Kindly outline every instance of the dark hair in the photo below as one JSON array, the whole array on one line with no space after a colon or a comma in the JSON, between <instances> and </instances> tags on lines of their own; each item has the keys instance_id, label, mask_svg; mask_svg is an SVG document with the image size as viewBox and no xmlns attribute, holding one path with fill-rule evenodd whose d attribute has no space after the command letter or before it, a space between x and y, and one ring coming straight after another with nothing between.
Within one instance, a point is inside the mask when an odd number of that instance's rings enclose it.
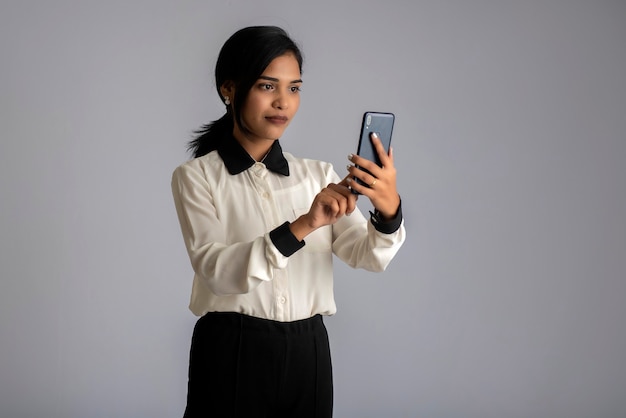
<instances>
[{"instance_id":1,"label":"dark hair","mask_svg":"<svg viewBox=\"0 0 626 418\"><path fill-rule=\"evenodd\" d=\"M231 136L235 122L243 132L248 132L242 122L241 110L252 87L265 70L272 60L289 52L293 53L298 62L301 73L303 59L299 48L283 29L273 26L254 26L241 29L232 35L221 48L217 61L215 71L215 80L218 93L223 102L220 87L227 82L232 82L236 91L235 98L230 98L233 106L227 106L227 112L221 118L203 126L196 132L197 136L189 142L188 149L196 157L202 156L216 149L220 141Z\"/></svg>"}]
</instances>

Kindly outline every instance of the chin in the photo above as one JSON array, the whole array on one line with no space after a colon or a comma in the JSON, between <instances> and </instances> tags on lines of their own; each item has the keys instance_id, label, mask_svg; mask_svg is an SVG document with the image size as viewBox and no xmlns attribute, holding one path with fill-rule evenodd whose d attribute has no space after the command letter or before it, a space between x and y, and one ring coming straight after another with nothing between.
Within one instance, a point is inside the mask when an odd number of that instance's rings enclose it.
<instances>
[{"instance_id":1,"label":"chin","mask_svg":"<svg viewBox=\"0 0 626 418\"><path fill-rule=\"evenodd\" d=\"M287 127L277 127L272 126L268 127L263 127L264 129L251 130L250 133L253 136L259 139L275 140L280 138L284 133Z\"/></svg>"},{"instance_id":2,"label":"chin","mask_svg":"<svg viewBox=\"0 0 626 418\"><path fill-rule=\"evenodd\" d=\"M279 130L271 130L266 133L265 137L269 139L275 140L281 138L285 131L285 129L281 129Z\"/></svg>"}]
</instances>

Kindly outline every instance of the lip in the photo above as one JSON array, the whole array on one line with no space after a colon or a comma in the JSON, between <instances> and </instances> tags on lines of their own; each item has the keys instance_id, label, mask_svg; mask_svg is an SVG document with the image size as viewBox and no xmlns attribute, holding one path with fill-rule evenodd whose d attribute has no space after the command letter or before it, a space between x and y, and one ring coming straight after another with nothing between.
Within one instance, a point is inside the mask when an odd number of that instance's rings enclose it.
<instances>
[{"instance_id":1,"label":"lip","mask_svg":"<svg viewBox=\"0 0 626 418\"><path fill-rule=\"evenodd\" d=\"M283 125L287 123L288 122L288 118L285 116L279 115L275 115L277 116L269 116L265 117L265 119L274 124Z\"/></svg>"}]
</instances>

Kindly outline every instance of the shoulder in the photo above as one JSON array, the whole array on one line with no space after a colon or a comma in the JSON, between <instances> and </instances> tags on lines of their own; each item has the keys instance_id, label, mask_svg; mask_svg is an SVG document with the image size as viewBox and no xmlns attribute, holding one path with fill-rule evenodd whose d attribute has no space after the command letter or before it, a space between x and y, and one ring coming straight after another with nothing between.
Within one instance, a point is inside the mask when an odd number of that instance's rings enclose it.
<instances>
[{"instance_id":1,"label":"shoulder","mask_svg":"<svg viewBox=\"0 0 626 418\"><path fill-rule=\"evenodd\" d=\"M193 180L208 183L210 179L214 179L219 177L220 172L225 171L225 167L217 151L213 151L205 155L189 160L176 167L172 175L172 184Z\"/></svg>"},{"instance_id":2,"label":"shoulder","mask_svg":"<svg viewBox=\"0 0 626 418\"><path fill-rule=\"evenodd\" d=\"M183 174L195 171L198 172L205 172L213 170L218 170L223 167L223 163L216 150L211 152L200 157L194 158L183 163L177 167L174 171L173 175L183 175Z\"/></svg>"}]
</instances>

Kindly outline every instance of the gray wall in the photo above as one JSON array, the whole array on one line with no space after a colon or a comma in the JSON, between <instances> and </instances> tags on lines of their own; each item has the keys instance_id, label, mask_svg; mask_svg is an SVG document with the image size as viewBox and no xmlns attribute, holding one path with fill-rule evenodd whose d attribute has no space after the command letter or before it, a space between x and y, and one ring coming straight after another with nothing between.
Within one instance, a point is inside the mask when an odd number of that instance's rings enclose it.
<instances>
[{"instance_id":1,"label":"gray wall","mask_svg":"<svg viewBox=\"0 0 626 418\"><path fill-rule=\"evenodd\" d=\"M0 5L0 417L179 417L184 409L189 341L195 319L187 309L192 275L178 227L169 188L170 172L187 158L184 149L192 130L221 113L210 75L219 46L237 28L252 24L281 24L300 42L307 56L301 111L283 139L284 148L296 154L332 161L341 173L356 142L361 113L366 110L392 111L398 115L394 143L409 240L386 273L375 275L336 265L338 314L328 320L335 367L337 417L594 418L626 416L626 4L621 1L313 1L4 1Z\"/></svg>"}]
</instances>

